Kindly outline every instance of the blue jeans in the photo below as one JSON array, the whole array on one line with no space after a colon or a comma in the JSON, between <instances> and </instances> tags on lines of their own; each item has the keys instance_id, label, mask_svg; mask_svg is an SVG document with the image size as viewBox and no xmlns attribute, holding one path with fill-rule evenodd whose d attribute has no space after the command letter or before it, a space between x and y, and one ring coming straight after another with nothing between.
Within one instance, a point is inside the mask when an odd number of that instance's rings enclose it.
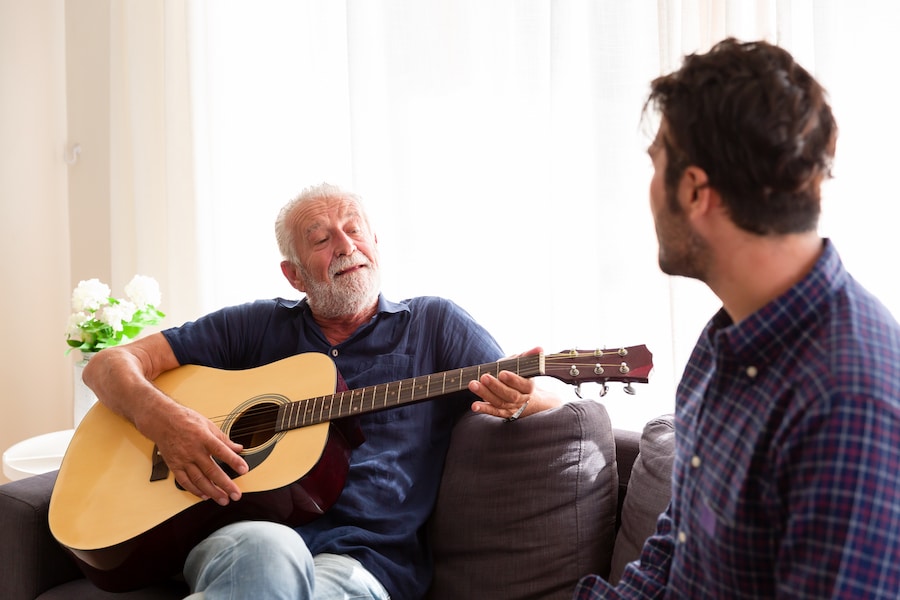
<instances>
[{"instance_id":1,"label":"blue jeans","mask_svg":"<svg viewBox=\"0 0 900 600\"><path fill-rule=\"evenodd\" d=\"M191 600L242 600L250 598L296 600L354 600L359 599L390 600L389 595L377 579L357 561L349 556L329 554L311 555L302 537L293 529L276 523L245 521L225 526L209 536L192 550L185 563L184 575L194 593L187 597Z\"/></svg>"}]
</instances>

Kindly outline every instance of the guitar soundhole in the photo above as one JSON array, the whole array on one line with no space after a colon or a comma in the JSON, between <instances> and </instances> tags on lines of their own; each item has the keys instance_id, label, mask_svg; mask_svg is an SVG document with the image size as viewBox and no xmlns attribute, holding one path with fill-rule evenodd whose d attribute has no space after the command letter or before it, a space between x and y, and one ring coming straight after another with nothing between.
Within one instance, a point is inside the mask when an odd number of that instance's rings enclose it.
<instances>
[{"instance_id":1,"label":"guitar soundhole","mask_svg":"<svg viewBox=\"0 0 900 600\"><path fill-rule=\"evenodd\" d=\"M243 445L245 452L264 445L276 435L275 425L279 407L277 404L267 402L254 405L242 413L233 423L229 432L229 437L234 441Z\"/></svg>"}]
</instances>

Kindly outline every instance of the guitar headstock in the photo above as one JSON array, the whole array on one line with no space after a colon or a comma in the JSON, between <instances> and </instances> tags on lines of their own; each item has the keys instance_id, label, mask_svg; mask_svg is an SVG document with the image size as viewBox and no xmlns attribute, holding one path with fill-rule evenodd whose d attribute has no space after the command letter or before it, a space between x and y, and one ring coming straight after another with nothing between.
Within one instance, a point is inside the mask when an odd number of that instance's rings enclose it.
<instances>
[{"instance_id":1,"label":"guitar headstock","mask_svg":"<svg viewBox=\"0 0 900 600\"><path fill-rule=\"evenodd\" d=\"M611 381L627 383L647 383L653 367L652 355L645 345L634 346L610 349L586 350L569 350L545 356L545 374L570 384L579 385L586 382L606 384Z\"/></svg>"}]
</instances>

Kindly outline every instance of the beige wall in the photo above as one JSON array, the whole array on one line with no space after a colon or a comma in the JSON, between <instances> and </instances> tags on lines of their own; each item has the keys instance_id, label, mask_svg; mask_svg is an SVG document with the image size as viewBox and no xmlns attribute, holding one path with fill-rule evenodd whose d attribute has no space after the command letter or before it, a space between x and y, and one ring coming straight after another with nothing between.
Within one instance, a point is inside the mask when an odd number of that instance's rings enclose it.
<instances>
[{"instance_id":1,"label":"beige wall","mask_svg":"<svg viewBox=\"0 0 900 600\"><path fill-rule=\"evenodd\" d=\"M67 124L69 145L78 144L83 150L76 165L68 169L68 200L70 209L71 246L71 266L70 289L81 280L95 277L111 285L110 198L110 120L110 85L109 80L110 58L110 0L65 0L66 11L65 22L66 100L68 120ZM121 295L122 289L115 289L114 294Z\"/></svg>"},{"instance_id":2,"label":"beige wall","mask_svg":"<svg viewBox=\"0 0 900 600\"><path fill-rule=\"evenodd\" d=\"M0 447L5 448L16 441L39 433L71 427L72 358L65 356L64 334L70 283L67 193L67 167L63 159L66 136L65 92L65 29L63 0L0 0L0 153L0 205L2 209L0 244L3 290L0 302L4 336L0 349L0 371L2 375Z\"/></svg>"},{"instance_id":3,"label":"beige wall","mask_svg":"<svg viewBox=\"0 0 900 600\"><path fill-rule=\"evenodd\" d=\"M79 353L65 354L64 337L71 291L81 277L109 278L108 142L107 103L108 34L109 0L0 0L0 179L2 278L4 291L0 297L0 315L4 316L3 342L0 346L0 373L3 377L0 405L0 450L33 435L72 427L72 366ZM83 150L76 165L68 166L64 159L65 150L78 143ZM78 17L67 21L67 10ZM67 123L77 124L69 133Z\"/></svg>"}]
</instances>

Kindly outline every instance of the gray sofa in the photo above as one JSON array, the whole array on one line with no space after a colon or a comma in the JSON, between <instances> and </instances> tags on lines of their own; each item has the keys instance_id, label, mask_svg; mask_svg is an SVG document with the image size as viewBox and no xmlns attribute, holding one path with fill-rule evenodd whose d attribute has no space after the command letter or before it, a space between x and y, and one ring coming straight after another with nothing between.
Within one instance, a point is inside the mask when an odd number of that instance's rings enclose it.
<instances>
[{"instance_id":1,"label":"gray sofa","mask_svg":"<svg viewBox=\"0 0 900 600\"><path fill-rule=\"evenodd\" d=\"M579 400L511 424L475 413L465 416L455 428L434 513L426 532L434 552L435 574L428 600L489 599L570 599L577 579L588 572L601 573L616 581L626 563L637 558L644 539L652 532L656 517L668 504L674 436L671 416L649 422L642 433L613 429L604 406L591 400ZM101 591L83 577L75 564L51 537L46 519L56 472L0 485L0 597L5 600L168 599L184 597L187 588L175 579L149 588L116 594Z\"/></svg>"}]
</instances>

